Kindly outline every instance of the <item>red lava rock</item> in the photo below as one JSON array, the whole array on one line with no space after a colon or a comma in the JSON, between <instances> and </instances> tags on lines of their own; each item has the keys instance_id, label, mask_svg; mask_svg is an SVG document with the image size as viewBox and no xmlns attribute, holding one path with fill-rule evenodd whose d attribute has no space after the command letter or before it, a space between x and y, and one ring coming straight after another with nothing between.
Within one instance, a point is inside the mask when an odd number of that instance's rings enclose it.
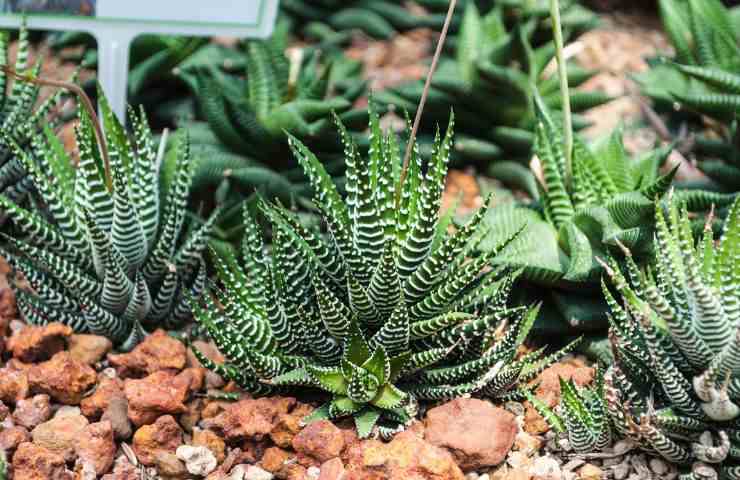
<instances>
[{"instance_id":1,"label":"red lava rock","mask_svg":"<svg viewBox=\"0 0 740 480\"><path fill-rule=\"evenodd\" d=\"M21 426L12 426L14 427L5 428L0 430L0 449L9 452L14 451L21 443L30 441L31 437L27 429Z\"/></svg>"},{"instance_id":2,"label":"red lava rock","mask_svg":"<svg viewBox=\"0 0 740 480\"><path fill-rule=\"evenodd\" d=\"M115 398L120 398L125 399L123 388L123 381L116 377L111 378L102 374L100 380L93 394L82 399L80 403L80 407L83 414L91 420L95 420L101 417L108 407L110 402Z\"/></svg>"},{"instance_id":3,"label":"red lava rock","mask_svg":"<svg viewBox=\"0 0 740 480\"><path fill-rule=\"evenodd\" d=\"M289 463L289 460L294 457L291 453L278 447L270 447L265 451L260 463L261 468L280 477L286 476L284 470Z\"/></svg>"},{"instance_id":4,"label":"red lava rock","mask_svg":"<svg viewBox=\"0 0 740 480\"><path fill-rule=\"evenodd\" d=\"M171 415L165 415L158 418L153 424L143 426L136 431L133 438L133 449L137 456L140 462L146 465L154 465L156 462L156 452L168 452L174 455L177 447L183 444L183 431Z\"/></svg>"},{"instance_id":5,"label":"red lava rock","mask_svg":"<svg viewBox=\"0 0 740 480\"><path fill-rule=\"evenodd\" d=\"M194 368L190 367L192 368L187 368L177 375L188 380L188 390L191 392L196 392L202 389L204 384L205 376L205 370L201 368Z\"/></svg>"},{"instance_id":6,"label":"red lava rock","mask_svg":"<svg viewBox=\"0 0 740 480\"><path fill-rule=\"evenodd\" d=\"M213 418L204 421L204 426L222 434L227 442L232 442L247 439L254 439L259 440L268 435L272 432L279 415L287 413L296 405L296 399L289 397L267 397L256 399L245 399L228 405L223 412Z\"/></svg>"},{"instance_id":7,"label":"red lava rock","mask_svg":"<svg viewBox=\"0 0 740 480\"><path fill-rule=\"evenodd\" d=\"M69 405L78 405L84 393L96 383L96 373L91 367L72 358L68 352L59 352L49 360L33 366L28 373L31 389L36 392L47 393L58 402Z\"/></svg>"},{"instance_id":8,"label":"red lava rock","mask_svg":"<svg viewBox=\"0 0 740 480\"><path fill-rule=\"evenodd\" d=\"M15 404L19 400L26 398L29 393L29 384L26 372L9 368L0 368L0 401L11 404Z\"/></svg>"},{"instance_id":9,"label":"red lava rock","mask_svg":"<svg viewBox=\"0 0 740 480\"><path fill-rule=\"evenodd\" d=\"M333 458L323 463L320 468L320 474L317 480L341 480L345 474L345 468L343 463L340 458Z\"/></svg>"},{"instance_id":10,"label":"red lava rock","mask_svg":"<svg viewBox=\"0 0 740 480\"><path fill-rule=\"evenodd\" d=\"M97 335L85 334L73 334L68 338L69 347L68 349L72 358L89 365L93 365L101 360L112 348L112 342L105 337Z\"/></svg>"},{"instance_id":11,"label":"red lava rock","mask_svg":"<svg viewBox=\"0 0 740 480\"><path fill-rule=\"evenodd\" d=\"M125 397L114 397L110 402L106 410L101 417L101 421L107 421L111 424L114 436L117 440L126 440L131 437L133 432L132 425L128 417L128 403Z\"/></svg>"},{"instance_id":12,"label":"red lava rock","mask_svg":"<svg viewBox=\"0 0 740 480\"><path fill-rule=\"evenodd\" d=\"M328 420L320 420L311 423L295 436L292 442L292 446L296 452L312 457L323 463L332 458L339 456L345 446L343 435L340 429Z\"/></svg>"},{"instance_id":13,"label":"red lava rock","mask_svg":"<svg viewBox=\"0 0 740 480\"><path fill-rule=\"evenodd\" d=\"M24 362L35 362L47 360L57 353L65 349L66 345L66 340L74 331L68 326L56 322L43 326L27 326L16 333L8 340L8 350L12 352L13 357Z\"/></svg>"},{"instance_id":14,"label":"red lava rock","mask_svg":"<svg viewBox=\"0 0 740 480\"><path fill-rule=\"evenodd\" d=\"M300 432L303 427L301 421L313 411L313 407L307 404L303 404L299 403L294 409L287 413L279 414L273 429L270 433L270 437L276 445L282 448L287 448L291 447L293 438Z\"/></svg>"},{"instance_id":15,"label":"red lava rock","mask_svg":"<svg viewBox=\"0 0 740 480\"><path fill-rule=\"evenodd\" d=\"M405 431L396 435L390 443L385 444L377 440L366 440L352 445L348 453L347 472L344 479L351 480L372 479L403 480L409 479L420 480L463 480L464 476L451 454L447 450L430 444L419 437L411 431Z\"/></svg>"},{"instance_id":16,"label":"red lava rock","mask_svg":"<svg viewBox=\"0 0 740 480\"><path fill-rule=\"evenodd\" d=\"M112 473L104 475L100 480L140 480L140 475L135 466L130 463L126 456L122 455L116 459Z\"/></svg>"},{"instance_id":17,"label":"red lava rock","mask_svg":"<svg viewBox=\"0 0 740 480\"><path fill-rule=\"evenodd\" d=\"M129 353L121 354L109 354L108 359L111 365L115 367L120 377L124 378L145 376L161 370L182 370L186 364L186 350L184 345L179 341L171 337L163 330L159 329L150 335L141 343Z\"/></svg>"},{"instance_id":18,"label":"red lava rock","mask_svg":"<svg viewBox=\"0 0 740 480\"><path fill-rule=\"evenodd\" d=\"M470 398L459 398L429 410L425 422L425 440L434 445L448 449L463 470L471 470L497 465L503 461L513 445L518 430L514 415L503 409L495 407L488 401Z\"/></svg>"},{"instance_id":19,"label":"red lava rock","mask_svg":"<svg viewBox=\"0 0 740 480\"><path fill-rule=\"evenodd\" d=\"M191 444L194 446L203 446L209 449L214 455L219 463L223 462L226 456L226 448L224 440L216 434L210 430L206 430L194 428Z\"/></svg>"},{"instance_id":20,"label":"red lava rock","mask_svg":"<svg viewBox=\"0 0 740 480\"><path fill-rule=\"evenodd\" d=\"M24 399L17 402L15 411L13 413L13 421L18 425L31 429L48 420L51 416L50 397L45 394L40 394L28 399Z\"/></svg>"},{"instance_id":21,"label":"red lava rock","mask_svg":"<svg viewBox=\"0 0 740 480\"><path fill-rule=\"evenodd\" d=\"M32 430L33 444L43 447L52 452L63 456L66 462L70 462L74 461L76 457L75 448L80 438L81 433L88 425L87 419L81 415L65 415L61 416L56 416L50 420L40 424Z\"/></svg>"},{"instance_id":22,"label":"red lava rock","mask_svg":"<svg viewBox=\"0 0 740 480\"><path fill-rule=\"evenodd\" d=\"M13 457L12 463L15 480L72 480L74 477L72 473L66 469L65 461L63 457L44 448L25 441L17 449Z\"/></svg>"},{"instance_id":23,"label":"red lava rock","mask_svg":"<svg viewBox=\"0 0 740 480\"><path fill-rule=\"evenodd\" d=\"M154 422L161 414L178 414L186 411L185 403L191 379L187 376L174 376L168 371L158 371L143 379L127 379L124 384L124 391L128 404L128 415L134 425L139 426Z\"/></svg>"},{"instance_id":24,"label":"red lava rock","mask_svg":"<svg viewBox=\"0 0 740 480\"><path fill-rule=\"evenodd\" d=\"M82 461L88 462L94 466L97 475L101 475L109 471L113 465L116 451L116 445L114 439L113 429L110 422L106 421L100 421L86 426L79 437L79 441L76 447L76 453Z\"/></svg>"}]
</instances>

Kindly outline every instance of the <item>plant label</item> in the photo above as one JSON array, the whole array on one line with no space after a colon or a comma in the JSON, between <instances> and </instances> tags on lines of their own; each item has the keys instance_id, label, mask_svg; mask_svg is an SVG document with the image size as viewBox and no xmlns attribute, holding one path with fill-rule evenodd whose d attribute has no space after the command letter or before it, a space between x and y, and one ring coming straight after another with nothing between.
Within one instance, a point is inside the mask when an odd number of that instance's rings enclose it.
<instances>
[{"instance_id":1,"label":"plant label","mask_svg":"<svg viewBox=\"0 0 740 480\"><path fill-rule=\"evenodd\" d=\"M153 34L199 36L228 36L246 38L265 38L273 32L279 0L43 0L0 0L0 27L19 27L25 17L29 28L44 30L85 31L90 33L96 38L98 45L98 78L115 112L123 119L125 114L127 83L130 46L134 38L142 34Z\"/></svg>"}]
</instances>

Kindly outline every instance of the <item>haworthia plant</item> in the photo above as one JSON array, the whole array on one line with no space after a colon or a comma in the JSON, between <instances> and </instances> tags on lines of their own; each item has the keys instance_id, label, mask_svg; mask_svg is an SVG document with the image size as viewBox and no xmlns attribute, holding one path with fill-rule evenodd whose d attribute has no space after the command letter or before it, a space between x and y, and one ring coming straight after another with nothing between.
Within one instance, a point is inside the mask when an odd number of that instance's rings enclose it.
<instances>
[{"instance_id":1,"label":"haworthia plant","mask_svg":"<svg viewBox=\"0 0 740 480\"><path fill-rule=\"evenodd\" d=\"M733 20L732 12L718 0L661 0L659 4L664 28L674 47L676 54L674 60L656 59L651 70L637 77L645 93L661 107L670 112L672 118L679 122L691 121L697 128L706 129L706 122L702 121L701 115L716 120L711 127L712 133L698 135L694 142L694 149L699 158L698 167L713 180L729 191L740 191L740 149L738 145L740 138L737 131L738 111L740 104L740 76L737 72L740 67L740 23Z\"/></svg>"},{"instance_id":2,"label":"haworthia plant","mask_svg":"<svg viewBox=\"0 0 740 480\"><path fill-rule=\"evenodd\" d=\"M130 348L143 338L146 327L161 326L175 328L191 317L186 298L199 293L205 285L206 272L201 253L206 246L215 216L201 225L185 224L186 207L192 168L187 136L182 137L177 158L169 164L159 164L157 149L143 113L130 115L134 132L130 139L100 94L110 166L109 178L101 148L94 133L93 120L82 110L76 132L80 166L75 168L59 139L49 130L33 140L33 156L17 149L20 160L28 171L42 200L43 210L27 210L6 196L0 196L0 209L23 235L15 238L4 236L2 254L30 283L34 291L16 290L18 307L25 320L33 325L56 321L69 325L79 332L88 332L106 336L123 349Z\"/></svg>"},{"instance_id":3,"label":"haworthia plant","mask_svg":"<svg viewBox=\"0 0 740 480\"><path fill-rule=\"evenodd\" d=\"M284 389L311 388L325 391L332 399L309 419L353 416L360 436L369 436L377 425L381 434L393 434L414 419L418 401L444 399L471 394L496 397L516 394L516 383L530 380L559 355L544 356L540 350L517 358L517 350L532 325L537 309L505 306L516 273L490 266L496 251L473 257L472 247L485 232L479 228L486 211L486 206L453 234L440 227L439 209L452 143L452 120L444 137L438 135L430 162L424 167L416 149L413 153L406 182L400 185L401 163L395 135L382 133L377 115L371 114L370 151L365 159L341 122L337 124L346 148L347 197L343 199L317 157L294 136L289 142L313 187L315 205L326 223L328 235L302 226L293 213L278 204L261 203L261 212L272 228L271 255L266 254L257 222L249 214L245 218L247 233L242 248L243 268L233 255L214 259L223 288L214 291L222 310L207 296L204 303L195 306L194 316L206 329L228 361L220 366L197 354L205 365L257 395ZM517 236L515 231L497 247L501 248Z\"/></svg>"},{"instance_id":4,"label":"haworthia plant","mask_svg":"<svg viewBox=\"0 0 740 480\"><path fill-rule=\"evenodd\" d=\"M54 127L56 123L55 111L61 102L61 93L48 97L38 106L40 87L30 83L15 81L6 73L0 70L0 193L14 201L21 202L33 187L32 182L23 166L23 162L18 153L20 151L30 154L30 147L33 137L42 132L43 126ZM0 65L10 65L16 72L36 74L41 70L40 61L29 67L29 46L28 31L22 27L18 37L15 63L11 62L9 54L10 41L8 32L0 32Z\"/></svg>"},{"instance_id":5,"label":"haworthia plant","mask_svg":"<svg viewBox=\"0 0 740 480\"><path fill-rule=\"evenodd\" d=\"M656 205L656 251L660 252L651 268L640 269L628 253L622 269L613 259L605 267L611 286L603 285L604 294L610 307L610 337L617 362L606 372L604 397L616 432L636 441L638 445L675 463L685 466L687 479L722 478L733 480L740 478L740 374L740 200L736 200L727 219L719 243L715 242L710 228L695 242L685 205L674 199L666 208Z\"/></svg>"},{"instance_id":6,"label":"haworthia plant","mask_svg":"<svg viewBox=\"0 0 740 480\"><path fill-rule=\"evenodd\" d=\"M536 97L535 102L538 114L534 149L541 171L539 204L524 206L509 204L494 208L485 222L492 232L478 245L481 251L487 251L512 231L525 230L493 262L523 269L522 279L554 289L545 291L546 300L554 305L547 312L560 311L571 328L596 329L605 327L602 321L604 309L602 302L585 292L591 286L597 291L600 269L596 258L618 250L620 244L625 245L644 259L650 252L654 226L655 199L663 197L670 188L676 168L661 176L658 171L670 152L670 145L633 159L624 150L619 130L604 142L589 146L576 137L571 170L566 172L561 130L540 98ZM696 190L675 192L687 201L692 211L708 210L712 203L721 208L732 202L734 196ZM559 289L578 290L578 300L573 300L573 293L563 294ZM550 328L564 328L553 318Z\"/></svg>"},{"instance_id":7,"label":"haworthia plant","mask_svg":"<svg viewBox=\"0 0 740 480\"><path fill-rule=\"evenodd\" d=\"M431 128L445 118L450 107L454 105L458 120L459 137L455 147L454 158L455 162L483 162L487 165L495 159L529 161L533 144L536 116L532 101L537 90L548 105L558 117L561 101L557 73L545 73L545 68L554 58L555 48L551 38L541 41L536 40L538 21L534 18L508 27L505 6L497 5L482 15L474 3L468 3L456 41L454 57L443 58L434 79L425 110L427 134L433 133ZM423 82L419 81L393 88L378 94L378 100L411 111L415 111L423 90ZM578 113L608 101L611 97L601 92L587 92L575 91L571 98L573 111ZM576 87L590 78L595 73L571 66L569 76L570 86ZM493 174L506 176L506 171L522 170L508 164L494 168ZM578 127L587 123L580 117L576 117Z\"/></svg>"}]
</instances>

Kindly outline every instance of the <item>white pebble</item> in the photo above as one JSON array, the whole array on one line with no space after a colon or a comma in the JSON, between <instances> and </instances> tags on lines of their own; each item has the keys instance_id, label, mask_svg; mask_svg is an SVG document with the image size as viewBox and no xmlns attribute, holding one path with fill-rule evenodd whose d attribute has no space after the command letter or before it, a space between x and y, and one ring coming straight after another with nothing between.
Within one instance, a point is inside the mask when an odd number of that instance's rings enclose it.
<instances>
[{"instance_id":1,"label":"white pebble","mask_svg":"<svg viewBox=\"0 0 740 480\"><path fill-rule=\"evenodd\" d=\"M194 475L205 476L212 472L217 466L217 461L213 453L207 447L201 446L195 447L187 445L183 445L177 448L176 453L177 458L185 462L188 472Z\"/></svg>"}]
</instances>

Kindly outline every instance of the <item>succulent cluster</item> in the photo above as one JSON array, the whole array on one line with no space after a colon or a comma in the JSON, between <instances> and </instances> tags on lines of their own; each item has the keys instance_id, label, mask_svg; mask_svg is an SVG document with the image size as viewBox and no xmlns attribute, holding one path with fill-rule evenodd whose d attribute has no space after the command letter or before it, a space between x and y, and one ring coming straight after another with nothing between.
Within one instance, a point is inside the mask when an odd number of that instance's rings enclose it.
<instances>
[{"instance_id":1,"label":"succulent cluster","mask_svg":"<svg viewBox=\"0 0 740 480\"><path fill-rule=\"evenodd\" d=\"M738 427L740 391L740 338L737 333L740 317L740 267L740 199L734 203L718 244L714 241L712 229L706 228L703 236L695 243L686 209L676 199L656 207L656 249L660 252L652 269L639 269L628 250L623 267L612 259L604 267L611 282L611 288L602 285L611 313L609 334L615 361L594 389L574 392L581 400L566 400L562 408L566 413L562 423L559 416L540 408L555 428L566 431L576 449L586 451L605 446L600 442L591 442L604 434L603 413L608 412L607 428L615 434L633 440L639 447L661 456L672 462L690 467L689 479L716 478L718 469L721 478L740 479L740 431Z\"/></svg>"},{"instance_id":2,"label":"succulent cluster","mask_svg":"<svg viewBox=\"0 0 740 480\"><path fill-rule=\"evenodd\" d=\"M710 178L730 191L740 191L740 137L737 131L738 109L740 105L740 77L737 73L740 66L740 23L734 21L732 11L716 0L660 0L660 7L664 27L677 53L672 61L657 59L653 68L647 73L637 77L643 87L643 91L661 106L674 111L672 116L677 120L688 120L701 124L702 118L714 120L701 126L708 132L695 138L694 152L699 156L698 165Z\"/></svg>"},{"instance_id":3,"label":"succulent cluster","mask_svg":"<svg viewBox=\"0 0 740 480\"><path fill-rule=\"evenodd\" d=\"M447 115L453 104L457 115L459 135L454 154L454 160L488 162L497 159L528 161L532 150L536 117L533 101L536 91L542 96L546 104L558 115L561 104L558 75L544 72L555 56L555 46L550 37L543 41L536 40L538 21L534 18L508 26L504 6L498 5L482 15L474 3L468 2L456 41L454 57L443 58L436 73L425 109L425 116L438 122ZM392 88L378 94L378 100L408 111L415 111L423 91L423 82L419 81ZM570 97L573 112L581 112L610 100L609 96L600 92L575 92ZM569 66L569 83L574 88L589 79L595 73L573 66ZM576 115L574 124L580 128L588 123ZM426 126L434 125L435 121L427 121Z\"/></svg>"},{"instance_id":4,"label":"succulent cluster","mask_svg":"<svg viewBox=\"0 0 740 480\"><path fill-rule=\"evenodd\" d=\"M24 167L18 152L30 152L30 146L35 135L41 133L44 127L54 128L56 124L56 109L61 102L61 93L49 97L38 105L40 87L27 82L13 81L13 77L4 71L0 71L0 146L0 193L14 201L20 202L33 188L33 184ZM29 70L29 59L30 47L27 29L21 28L17 44L17 51L13 69L17 72L24 74ZM0 32L0 64L6 65L10 63L9 52L10 41L8 32ZM30 70L31 75L37 75L41 68L41 63L37 62Z\"/></svg>"},{"instance_id":5,"label":"succulent cluster","mask_svg":"<svg viewBox=\"0 0 740 480\"><path fill-rule=\"evenodd\" d=\"M518 381L531 379L554 358L537 351L517 359L516 354L536 315L536 308L506 308L507 295L517 274L491 266L495 251L471 259L472 247L483 232L479 228L486 211L485 207L452 235L439 226L439 208L452 141L452 121L444 138L438 136L430 162L424 170L417 151L411 160L406 181L401 185L401 161L394 134L383 135L376 115L371 113L370 154L365 160L340 120L338 125L346 150L347 199L343 200L317 157L293 136L290 145L314 188L314 201L328 227L329 237L303 226L289 210L263 201L260 209L272 228L272 255L265 255L260 230L250 215L245 220L248 230L242 249L245 267L239 267L234 256L215 260L224 289L215 291L223 312L208 298L194 309L195 318L206 328L228 361L218 366L199 354L205 364L253 393L267 393L281 388L310 387L328 392L332 398L313 418L354 416L360 436L368 436L378 424L382 433L392 433L412 421L418 400L438 400L469 394L496 396L511 394ZM515 232L500 247L517 237Z\"/></svg>"},{"instance_id":6,"label":"succulent cluster","mask_svg":"<svg viewBox=\"0 0 740 480\"><path fill-rule=\"evenodd\" d=\"M4 235L2 255L32 285L33 293L20 289L16 291L18 307L26 321L33 324L61 322L79 331L105 335L123 349L132 347L143 337L145 327L159 325L174 328L190 318L187 297L204 289L206 270L201 254L206 246L214 217L201 225L186 225L186 206L191 175L191 162L187 138L182 139L177 159L165 164L159 162L157 149L143 113L130 115L134 130L133 142L129 139L102 96L101 106L104 118L105 142L95 136L94 120L84 111L80 113L77 141L79 164L76 168L60 142L50 131L33 139L33 155L16 148L16 154L30 175L42 201L39 209L25 209L6 196L0 196L0 210L11 219L21 238Z\"/></svg>"}]
</instances>

